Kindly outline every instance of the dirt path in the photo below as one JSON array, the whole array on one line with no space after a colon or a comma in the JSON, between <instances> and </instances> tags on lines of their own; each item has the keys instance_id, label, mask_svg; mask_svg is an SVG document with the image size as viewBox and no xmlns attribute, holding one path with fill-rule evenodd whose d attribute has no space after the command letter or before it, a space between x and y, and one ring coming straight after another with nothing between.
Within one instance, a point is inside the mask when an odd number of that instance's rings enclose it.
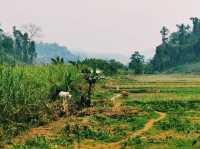
<instances>
[{"instance_id":1,"label":"dirt path","mask_svg":"<svg viewBox=\"0 0 200 149\"><path fill-rule=\"evenodd\" d=\"M123 95L120 94L116 94L118 95L113 96L110 100L113 102L117 99L121 97Z\"/></svg>"},{"instance_id":2,"label":"dirt path","mask_svg":"<svg viewBox=\"0 0 200 149\"><path fill-rule=\"evenodd\" d=\"M118 142L111 143L105 144L96 144L91 140L86 141L85 143L80 145L81 148L86 149L108 149L112 148L119 149L121 148L121 143L122 143L129 140L130 139L136 137L142 136L142 135L153 127L155 123L160 121L166 117L166 113L161 112L157 112L159 116L159 118L157 119L151 119L145 124L144 128L141 129L135 132L133 132L127 135L127 137L125 139L121 140ZM74 149L78 149L80 148L76 145L75 144Z\"/></svg>"},{"instance_id":3,"label":"dirt path","mask_svg":"<svg viewBox=\"0 0 200 149\"><path fill-rule=\"evenodd\" d=\"M151 119L147 122L143 128L135 132L133 132L129 134L128 134L126 138L118 142L114 143L113 142L113 146L116 146L116 144L119 144L123 142L128 140L128 139L140 136L142 136L142 135L153 127L155 123L160 121L166 117L166 113L156 111L156 112L159 116L159 118L155 119ZM122 105L122 102L118 100L116 100L122 96L121 94L119 94L115 95L115 96L111 98L111 102L112 100L115 104L114 103L113 108L120 108L120 105Z\"/></svg>"},{"instance_id":4,"label":"dirt path","mask_svg":"<svg viewBox=\"0 0 200 149\"><path fill-rule=\"evenodd\" d=\"M61 118L57 121L54 121L54 122L47 124L49 125L39 127L37 128L33 128L27 132L22 134L23 135L18 136L11 140L11 143L4 146L5 149L9 149L10 148L14 145L18 145L23 144L28 140L37 136L43 136L51 138L56 136L59 130L63 128L65 124L66 121L70 119L68 118ZM118 101L118 103L116 100L121 97L121 94L118 94L111 98L111 101L115 102L114 106L112 106L116 109L117 109L121 106L121 102Z\"/></svg>"},{"instance_id":5,"label":"dirt path","mask_svg":"<svg viewBox=\"0 0 200 149\"><path fill-rule=\"evenodd\" d=\"M159 118L157 119L151 119L145 124L144 128L141 129L135 132L128 134L128 135L125 139L121 140L118 142L111 143L105 144L97 144L93 141L95 140L88 140L82 144L80 146L81 149L112 149L110 148L120 149L121 147L121 143L126 142L124 141L129 141L127 140L135 137L143 136L142 135L153 127L155 123L160 121L166 117L166 114L161 112L157 112L159 116ZM78 145L76 144L72 147L75 149L79 149Z\"/></svg>"},{"instance_id":6,"label":"dirt path","mask_svg":"<svg viewBox=\"0 0 200 149\"><path fill-rule=\"evenodd\" d=\"M155 123L160 121L166 117L166 113L156 111L156 112L159 116L159 118L157 119L151 119L145 124L144 128L137 131L128 135L128 138L140 136L144 133L148 131L148 130L152 128ZM118 100L116 100L122 96L121 94L119 94L115 95L115 96L111 98L111 102L112 100L115 104L114 103L113 108L120 108L120 107L122 104L122 102ZM126 139L122 141L128 140Z\"/></svg>"},{"instance_id":7,"label":"dirt path","mask_svg":"<svg viewBox=\"0 0 200 149\"><path fill-rule=\"evenodd\" d=\"M54 137L60 129L64 127L65 125L65 121L66 123L67 118L61 118L57 121L54 121L54 122L47 124L49 125L39 127L37 128L33 128L26 133L22 134L23 135L18 136L12 140L11 139L11 144L7 145L4 146L5 149L9 149L10 148L14 145L18 145L23 144L28 140L37 136L43 136L47 137L51 138L49 137Z\"/></svg>"},{"instance_id":8,"label":"dirt path","mask_svg":"<svg viewBox=\"0 0 200 149\"><path fill-rule=\"evenodd\" d=\"M23 144L28 140L34 137L39 136L43 136L51 138L54 137L58 136L58 134L59 130L63 128L65 125L66 121L70 119L71 118L62 118L57 121L55 121L51 123L46 126L43 126L36 128L31 129L29 132L25 133L20 136L18 136L11 141L11 144L5 146L4 148L7 149L11 148L14 145L12 144L18 145ZM157 112L157 113L159 116L159 118L155 119L151 119L145 124L144 128L141 129L135 132L128 134L126 138L118 142L111 143L107 144L97 144L92 141L94 140L88 140L89 142L86 141L84 144L81 144L81 148L92 149L108 149L113 148L120 149L120 145L121 143L126 141L131 138L137 137L142 135L153 127L155 123L160 121L166 117L166 114L161 112ZM113 103L113 109L120 109L121 106L123 106L123 104L121 100L117 100L121 97L121 94L118 94L111 98L111 100ZM76 146L75 144L74 148L78 148L77 144Z\"/></svg>"},{"instance_id":9,"label":"dirt path","mask_svg":"<svg viewBox=\"0 0 200 149\"><path fill-rule=\"evenodd\" d=\"M162 120L166 117L166 113L156 111L156 113L160 116L156 119L151 119L147 122L143 128L135 132L133 132L129 133L125 139L121 140L118 142L111 143L105 144L97 144L93 141L95 140L88 140L82 144L81 143L80 148L85 149L108 149L112 148L119 149L121 148L121 143L127 141L132 138L141 136L146 132L152 128L156 122L158 122ZM118 100L122 95L121 94L117 94L111 98L111 100L113 103L113 109L119 109L122 104L123 104L122 101ZM79 147L76 143L73 147L75 149L79 149Z\"/></svg>"},{"instance_id":10,"label":"dirt path","mask_svg":"<svg viewBox=\"0 0 200 149\"><path fill-rule=\"evenodd\" d=\"M129 134L127 138L119 142L123 142L128 140L128 139L140 136L142 136L142 135L153 127L155 123L160 121L166 117L166 113L160 112L156 112L159 116L159 118L157 119L151 119L145 124L144 128L141 129L133 133Z\"/></svg>"},{"instance_id":11,"label":"dirt path","mask_svg":"<svg viewBox=\"0 0 200 149\"><path fill-rule=\"evenodd\" d=\"M143 128L135 132L130 132L132 133L128 134L126 138L118 142L115 142L118 144L122 143L123 142L128 140L128 139L140 136L142 136L142 135L153 127L155 123L160 121L166 117L166 113L156 111L156 112L159 116L159 118L155 119L151 119L147 122ZM120 108L120 105L122 105L122 101L116 100L122 96L123 95L119 94L115 96L111 99L111 100L116 103L114 105L113 108ZM114 146L115 144L115 143L113 144Z\"/></svg>"}]
</instances>

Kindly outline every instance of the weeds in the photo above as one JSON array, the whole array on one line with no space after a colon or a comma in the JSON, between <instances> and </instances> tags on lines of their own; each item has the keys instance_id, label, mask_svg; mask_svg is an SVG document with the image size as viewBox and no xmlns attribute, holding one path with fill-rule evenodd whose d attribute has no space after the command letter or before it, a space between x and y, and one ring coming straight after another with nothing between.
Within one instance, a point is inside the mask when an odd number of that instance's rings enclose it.
<instances>
[{"instance_id":1,"label":"weeds","mask_svg":"<svg viewBox=\"0 0 200 149\"><path fill-rule=\"evenodd\" d=\"M3 128L3 132L7 138L3 137L0 141L18 135L21 131L26 129L32 126L36 126L44 124L52 120L53 117L51 109L49 109L48 105L49 101L48 97L50 89L56 84L62 84L68 90L72 84L71 78L75 80L78 76L76 70L76 69L70 66L58 65L54 66L54 65L44 67L42 66L18 66L14 67L6 66L1 66L0 69L0 122Z\"/></svg>"},{"instance_id":2,"label":"weeds","mask_svg":"<svg viewBox=\"0 0 200 149\"><path fill-rule=\"evenodd\" d=\"M139 76L132 77L131 75L125 76L121 76L114 76L108 80L104 80L103 84L97 85L98 89L93 96L93 106L82 110L79 115L74 116L74 119L69 121L56 138L43 138L31 140L15 149L24 149L42 145L47 148L57 148L61 147L66 148L73 148L73 144L90 145L89 139L94 145L105 144L122 141L121 148L129 148L144 149L153 148L179 148L198 149L200 145L199 135L200 129L199 121L200 117L199 113L200 105L200 87L199 78L196 76ZM5 113L9 120L1 119L0 134L1 141L6 139L4 138L5 131L11 136L16 135L28 128L26 121L28 121L31 126L40 124L47 119L49 120L48 116L52 114L50 109L49 114L45 115L49 108L45 106L49 101L47 98L50 90L53 85L61 86L65 85L64 89L71 90L73 97L73 105L80 107L80 99L84 100L87 96L88 86L87 82L83 78L82 74L76 73L77 69L68 67L64 69L66 66L53 65L46 68L39 67L33 68L11 68L6 70L1 67L0 72L9 72L5 73L0 73L1 83L3 80L3 87L0 87L0 94L3 98L0 99L0 110L7 106ZM119 99L122 104L114 110L109 100L113 95L116 89L115 83L119 85L119 93L122 91L128 91L130 96ZM146 131L140 136L128 139L129 135L134 133L143 128L149 121L158 119L158 115L156 111L158 111L166 113L166 117L160 121L155 122L151 128ZM1 94L11 87L19 90L17 93L9 92ZM12 108L19 113L15 115L8 110ZM14 126L9 123L10 120L15 121ZM129 140L123 142L124 138ZM9 76L9 81L5 79ZM5 82L9 82L8 86ZM14 96L16 100L12 100Z\"/></svg>"}]
</instances>

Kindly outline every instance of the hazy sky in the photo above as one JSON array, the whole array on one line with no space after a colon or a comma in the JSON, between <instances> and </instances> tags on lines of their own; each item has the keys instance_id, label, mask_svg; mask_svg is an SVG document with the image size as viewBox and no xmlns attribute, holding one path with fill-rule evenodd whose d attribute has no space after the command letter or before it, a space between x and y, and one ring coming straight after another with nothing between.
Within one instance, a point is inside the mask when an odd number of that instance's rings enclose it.
<instances>
[{"instance_id":1,"label":"hazy sky","mask_svg":"<svg viewBox=\"0 0 200 149\"><path fill-rule=\"evenodd\" d=\"M77 49L91 52L106 53L111 53L122 54L127 56L134 50L138 50L146 56L150 57L154 54L155 48L160 42L160 28L164 25L168 26L171 31L175 30L175 25L184 22L189 23L188 19L192 16L200 16L200 0L0 0L0 21L4 28L11 29L13 25L20 26L27 23L33 23L42 27L43 33L42 41L57 42L71 49Z\"/></svg>"}]
</instances>

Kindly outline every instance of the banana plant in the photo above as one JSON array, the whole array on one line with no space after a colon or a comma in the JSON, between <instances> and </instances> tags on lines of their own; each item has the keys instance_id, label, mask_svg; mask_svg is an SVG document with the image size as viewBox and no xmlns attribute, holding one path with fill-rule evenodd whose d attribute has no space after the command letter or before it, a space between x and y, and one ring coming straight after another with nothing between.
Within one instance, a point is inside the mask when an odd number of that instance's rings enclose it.
<instances>
[{"instance_id":1,"label":"banana plant","mask_svg":"<svg viewBox=\"0 0 200 149\"><path fill-rule=\"evenodd\" d=\"M64 64L64 58L58 56L54 58L51 58L51 60L52 64L56 65L60 64Z\"/></svg>"},{"instance_id":2,"label":"banana plant","mask_svg":"<svg viewBox=\"0 0 200 149\"><path fill-rule=\"evenodd\" d=\"M82 70L83 76L86 81L88 84L87 98L86 99L85 104L87 107L91 106L91 97L93 92L93 88L94 89L97 82L98 81L104 78L103 77L103 76L101 71L96 69L96 67L95 67L91 69L89 68L85 68L87 69Z\"/></svg>"},{"instance_id":3,"label":"banana plant","mask_svg":"<svg viewBox=\"0 0 200 149\"><path fill-rule=\"evenodd\" d=\"M65 75L63 87L64 86L63 88L67 91L70 91L71 87L72 84L74 80L73 81L72 74L70 73L66 73Z\"/></svg>"}]
</instances>

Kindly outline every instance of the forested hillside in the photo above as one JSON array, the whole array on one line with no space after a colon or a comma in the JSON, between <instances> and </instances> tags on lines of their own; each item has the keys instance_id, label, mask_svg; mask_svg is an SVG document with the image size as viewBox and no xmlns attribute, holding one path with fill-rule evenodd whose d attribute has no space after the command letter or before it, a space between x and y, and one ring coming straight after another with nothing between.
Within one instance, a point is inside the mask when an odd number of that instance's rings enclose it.
<instances>
[{"instance_id":1,"label":"forested hillside","mask_svg":"<svg viewBox=\"0 0 200 149\"><path fill-rule=\"evenodd\" d=\"M165 72L164 70L164 73L169 74L169 73L172 74L172 73L179 74L200 74L200 62L194 62L194 63L179 65L166 70Z\"/></svg>"},{"instance_id":2,"label":"forested hillside","mask_svg":"<svg viewBox=\"0 0 200 149\"><path fill-rule=\"evenodd\" d=\"M65 61L65 62L70 61L74 61L78 60L78 57L72 54L66 47L58 45L57 43L43 43L41 42L36 44L36 51L38 56L37 57L37 64L38 62L41 63L48 63L52 60L50 59L56 57L60 56L58 57L63 57Z\"/></svg>"},{"instance_id":3,"label":"forested hillside","mask_svg":"<svg viewBox=\"0 0 200 149\"><path fill-rule=\"evenodd\" d=\"M196 18L189 18L192 22L192 26L191 26L187 24L183 24L177 25L177 31L170 34L168 33L170 33L167 27L164 26L160 32L162 36L162 44L157 47L156 49L156 53L151 62L154 71L156 71L160 72L175 66L183 64L196 62L200 61L200 19L195 17Z\"/></svg>"},{"instance_id":4,"label":"forested hillside","mask_svg":"<svg viewBox=\"0 0 200 149\"><path fill-rule=\"evenodd\" d=\"M54 43L37 43L32 39L30 34L26 32L20 30L15 27L13 27L13 31L12 35L8 35L8 34L4 32L4 30L0 28L0 63L3 64L23 64L44 63L49 63L51 59L51 58L59 56L64 58L65 61L74 61L78 59L78 57L72 54L66 47L60 46L58 44Z\"/></svg>"}]
</instances>

